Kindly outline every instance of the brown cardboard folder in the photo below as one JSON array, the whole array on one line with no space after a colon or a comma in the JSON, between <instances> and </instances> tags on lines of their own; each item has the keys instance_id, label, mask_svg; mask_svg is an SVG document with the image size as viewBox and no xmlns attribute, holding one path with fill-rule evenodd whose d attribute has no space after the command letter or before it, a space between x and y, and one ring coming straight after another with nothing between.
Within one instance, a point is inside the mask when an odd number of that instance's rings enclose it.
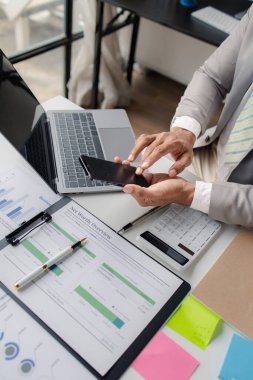
<instances>
[{"instance_id":1,"label":"brown cardboard folder","mask_svg":"<svg viewBox=\"0 0 253 380\"><path fill-rule=\"evenodd\" d=\"M241 230L210 270L193 291L193 295L198 299L223 318L227 322L252 339L253 339L253 232Z\"/></svg>"}]
</instances>

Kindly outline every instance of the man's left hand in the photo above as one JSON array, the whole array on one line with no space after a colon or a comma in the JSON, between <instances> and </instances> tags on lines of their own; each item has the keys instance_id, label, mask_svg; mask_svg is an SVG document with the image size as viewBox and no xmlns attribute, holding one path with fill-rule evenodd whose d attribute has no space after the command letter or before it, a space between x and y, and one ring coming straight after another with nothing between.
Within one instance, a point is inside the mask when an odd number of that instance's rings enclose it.
<instances>
[{"instance_id":1,"label":"man's left hand","mask_svg":"<svg viewBox=\"0 0 253 380\"><path fill-rule=\"evenodd\" d=\"M168 174L159 173L155 174L147 173L143 175L151 185L147 188L146 188L131 184L124 185L123 191L132 195L141 206L157 206L164 205L170 203L176 203L184 205L190 205L192 202L195 189L195 185L187 181L180 177L172 178L169 177Z\"/></svg>"}]
</instances>

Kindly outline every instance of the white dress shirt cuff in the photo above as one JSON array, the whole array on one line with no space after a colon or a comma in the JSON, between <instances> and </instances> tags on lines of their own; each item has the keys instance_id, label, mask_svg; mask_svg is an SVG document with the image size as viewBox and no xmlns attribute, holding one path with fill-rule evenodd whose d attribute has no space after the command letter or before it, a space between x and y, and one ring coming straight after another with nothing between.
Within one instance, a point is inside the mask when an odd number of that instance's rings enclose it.
<instances>
[{"instance_id":1,"label":"white dress shirt cuff","mask_svg":"<svg viewBox=\"0 0 253 380\"><path fill-rule=\"evenodd\" d=\"M190 206L190 207L194 209L202 212L208 214L210 205L212 187L212 183L208 183L200 181L196 181L195 188L195 190L193 200Z\"/></svg>"},{"instance_id":2,"label":"white dress shirt cuff","mask_svg":"<svg viewBox=\"0 0 253 380\"><path fill-rule=\"evenodd\" d=\"M173 121L171 128L178 127L188 130L193 133L196 137L197 139L201 132L201 127L199 122L193 118L188 116L179 116L181 117L176 117Z\"/></svg>"}]
</instances>

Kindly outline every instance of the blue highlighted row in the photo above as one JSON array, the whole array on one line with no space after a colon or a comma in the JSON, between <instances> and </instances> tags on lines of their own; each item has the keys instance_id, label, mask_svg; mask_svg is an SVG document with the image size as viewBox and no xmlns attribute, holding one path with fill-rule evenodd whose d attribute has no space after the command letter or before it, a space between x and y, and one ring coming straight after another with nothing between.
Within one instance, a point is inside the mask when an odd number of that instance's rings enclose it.
<instances>
[{"instance_id":1,"label":"blue highlighted row","mask_svg":"<svg viewBox=\"0 0 253 380\"><path fill-rule=\"evenodd\" d=\"M11 200L9 201L5 199L4 199L0 201L0 209L8 205L8 204L12 204L10 203L14 201Z\"/></svg>"},{"instance_id":2,"label":"blue highlighted row","mask_svg":"<svg viewBox=\"0 0 253 380\"><path fill-rule=\"evenodd\" d=\"M8 217L10 218L14 218L18 215L16 214L20 214L22 209L23 208L19 206L19 207L16 208L7 214Z\"/></svg>"}]
</instances>

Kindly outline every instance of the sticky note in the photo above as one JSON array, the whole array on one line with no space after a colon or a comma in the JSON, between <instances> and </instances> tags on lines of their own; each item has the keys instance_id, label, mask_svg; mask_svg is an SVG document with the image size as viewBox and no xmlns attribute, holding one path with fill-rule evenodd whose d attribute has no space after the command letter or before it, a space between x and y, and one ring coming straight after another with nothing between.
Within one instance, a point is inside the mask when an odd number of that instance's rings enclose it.
<instances>
[{"instance_id":1,"label":"sticky note","mask_svg":"<svg viewBox=\"0 0 253 380\"><path fill-rule=\"evenodd\" d=\"M220 379L225 380L248 380L253 379L253 342L234 334L233 336L227 353L221 370L219 376Z\"/></svg>"},{"instance_id":2,"label":"sticky note","mask_svg":"<svg viewBox=\"0 0 253 380\"><path fill-rule=\"evenodd\" d=\"M162 332L158 332L133 363L132 366L145 380L166 380L170 379L177 380L188 380L199 364L199 362L182 348Z\"/></svg>"},{"instance_id":3,"label":"sticky note","mask_svg":"<svg viewBox=\"0 0 253 380\"><path fill-rule=\"evenodd\" d=\"M166 325L202 349L205 349L210 341L218 324L221 318L197 300L191 296L187 296L187 297L183 302L175 313L169 320Z\"/></svg>"}]
</instances>

